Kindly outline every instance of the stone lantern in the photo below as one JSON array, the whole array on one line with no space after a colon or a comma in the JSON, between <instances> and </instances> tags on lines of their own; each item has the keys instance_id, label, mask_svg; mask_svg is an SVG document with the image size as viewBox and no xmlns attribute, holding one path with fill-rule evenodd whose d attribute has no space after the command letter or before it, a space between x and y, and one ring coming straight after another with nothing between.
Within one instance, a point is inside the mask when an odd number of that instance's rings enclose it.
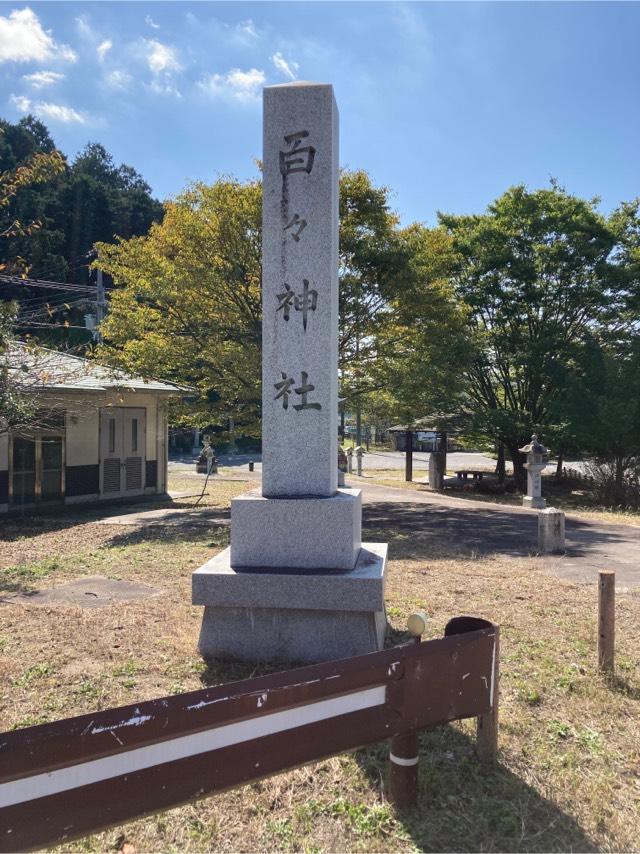
<instances>
[{"instance_id":1,"label":"stone lantern","mask_svg":"<svg viewBox=\"0 0 640 854\"><path fill-rule=\"evenodd\" d=\"M345 486L345 474L347 471L347 456L342 446L338 446L338 484L341 488Z\"/></svg>"},{"instance_id":2,"label":"stone lantern","mask_svg":"<svg viewBox=\"0 0 640 854\"><path fill-rule=\"evenodd\" d=\"M521 453L526 454L527 460L524 466L528 471L527 494L523 498L523 506L533 509L545 509L546 503L541 494L541 472L547 466L549 459L548 454L548 450L538 442L537 434L533 434L531 438L531 442L519 449Z\"/></svg>"},{"instance_id":3,"label":"stone lantern","mask_svg":"<svg viewBox=\"0 0 640 854\"><path fill-rule=\"evenodd\" d=\"M350 447L346 449L347 465L347 472L352 475L353 469L353 458L354 448Z\"/></svg>"}]
</instances>

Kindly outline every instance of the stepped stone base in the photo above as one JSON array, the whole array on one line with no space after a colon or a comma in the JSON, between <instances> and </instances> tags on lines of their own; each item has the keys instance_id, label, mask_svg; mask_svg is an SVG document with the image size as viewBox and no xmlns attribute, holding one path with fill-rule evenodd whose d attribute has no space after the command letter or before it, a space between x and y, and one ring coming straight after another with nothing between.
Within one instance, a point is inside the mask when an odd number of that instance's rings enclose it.
<instances>
[{"instance_id":1,"label":"stepped stone base","mask_svg":"<svg viewBox=\"0 0 640 854\"><path fill-rule=\"evenodd\" d=\"M383 649L386 624L384 605L384 589L387 544L363 544L354 568L347 571L249 568L238 569L230 566L229 548L194 572L192 577L193 605L206 605L199 641L199 651L206 658L229 658L241 660L308 663L347 657Z\"/></svg>"},{"instance_id":2,"label":"stepped stone base","mask_svg":"<svg viewBox=\"0 0 640 854\"><path fill-rule=\"evenodd\" d=\"M322 569L351 569L356 562L361 543L361 490L340 488L332 497L265 498L258 489L231 499L231 563L234 567Z\"/></svg>"},{"instance_id":3,"label":"stepped stone base","mask_svg":"<svg viewBox=\"0 0 640 854\"><path fill-rule=\"evenodd\" d=\"M523 507L526 507L532 509L546 509L546 501L543 497L539 497L523 496L522 503Z\"/></svg>"}]
</instances>

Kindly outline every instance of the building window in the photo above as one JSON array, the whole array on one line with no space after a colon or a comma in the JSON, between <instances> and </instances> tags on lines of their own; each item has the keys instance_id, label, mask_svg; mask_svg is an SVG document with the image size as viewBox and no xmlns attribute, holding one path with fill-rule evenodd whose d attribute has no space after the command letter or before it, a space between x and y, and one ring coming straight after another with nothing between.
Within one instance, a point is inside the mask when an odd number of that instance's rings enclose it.
<instances>
[{"instance_id":1,"label":"building window","mask_svg":"<svg viewBox=\"0 0 640 854\"><path fill-rule=\"evenodd\" d=\"M116 421L114 418L110 418L109 421L108 433L109 449L109 453L115 453L116 437Z\"/></svg>"},{"instance_id":2,"label":"building window","mask_svg":"<svg viewBox=\"0 0 640 854\"><path fill-rule=\"evenodd\" d=\"M131 422L131 442L132 452L137 452L138 448L138 418L133 418Z\"/></svg>"}]
</instances>

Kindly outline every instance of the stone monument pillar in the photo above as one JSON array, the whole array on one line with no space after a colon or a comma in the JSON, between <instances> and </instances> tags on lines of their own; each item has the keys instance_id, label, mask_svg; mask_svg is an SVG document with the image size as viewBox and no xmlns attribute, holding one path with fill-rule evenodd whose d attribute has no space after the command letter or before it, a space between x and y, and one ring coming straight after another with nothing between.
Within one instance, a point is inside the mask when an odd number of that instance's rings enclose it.
<instances>
[{"instance_id":1,"label":"stone monument pillar","mask_svg":"<svg viewBox=\"0 0 640 854\"><path fill-rule=\"evenodd\" d=\"M231 546L193 574L193 604L206 605L199 647L205 657L234 657L249 660L318 661L378 650L384 641L384 577L387 544L361 544L361 490L338 488L337 456L338 376L338 114L331 85L296 82L264 89L263 186L263 347L262 390L263 445L262 488L231 500Z\"/></svg>"}]
</instances>

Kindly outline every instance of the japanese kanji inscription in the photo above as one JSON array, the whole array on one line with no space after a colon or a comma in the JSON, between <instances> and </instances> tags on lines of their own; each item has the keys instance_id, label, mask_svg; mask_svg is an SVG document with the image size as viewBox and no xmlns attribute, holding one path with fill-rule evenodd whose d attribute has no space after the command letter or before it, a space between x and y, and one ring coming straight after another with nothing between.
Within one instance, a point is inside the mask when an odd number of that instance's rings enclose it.
<instances>
[{"instance_id":1,"label":"japanese kanji inscription","mask_svg":"<svg viewBox=\"0 0 640 854\"><path fill-rule=\"evenodd\" d=\"M282 495L334 495L337 488L337 342L338 338L337 257L338 205L337 112L331 86L301 83L266 88L263 187L263 494L268 497ZM310 461L308 467L298 465L303 458Z\"/></svg>"}]
</instances>

